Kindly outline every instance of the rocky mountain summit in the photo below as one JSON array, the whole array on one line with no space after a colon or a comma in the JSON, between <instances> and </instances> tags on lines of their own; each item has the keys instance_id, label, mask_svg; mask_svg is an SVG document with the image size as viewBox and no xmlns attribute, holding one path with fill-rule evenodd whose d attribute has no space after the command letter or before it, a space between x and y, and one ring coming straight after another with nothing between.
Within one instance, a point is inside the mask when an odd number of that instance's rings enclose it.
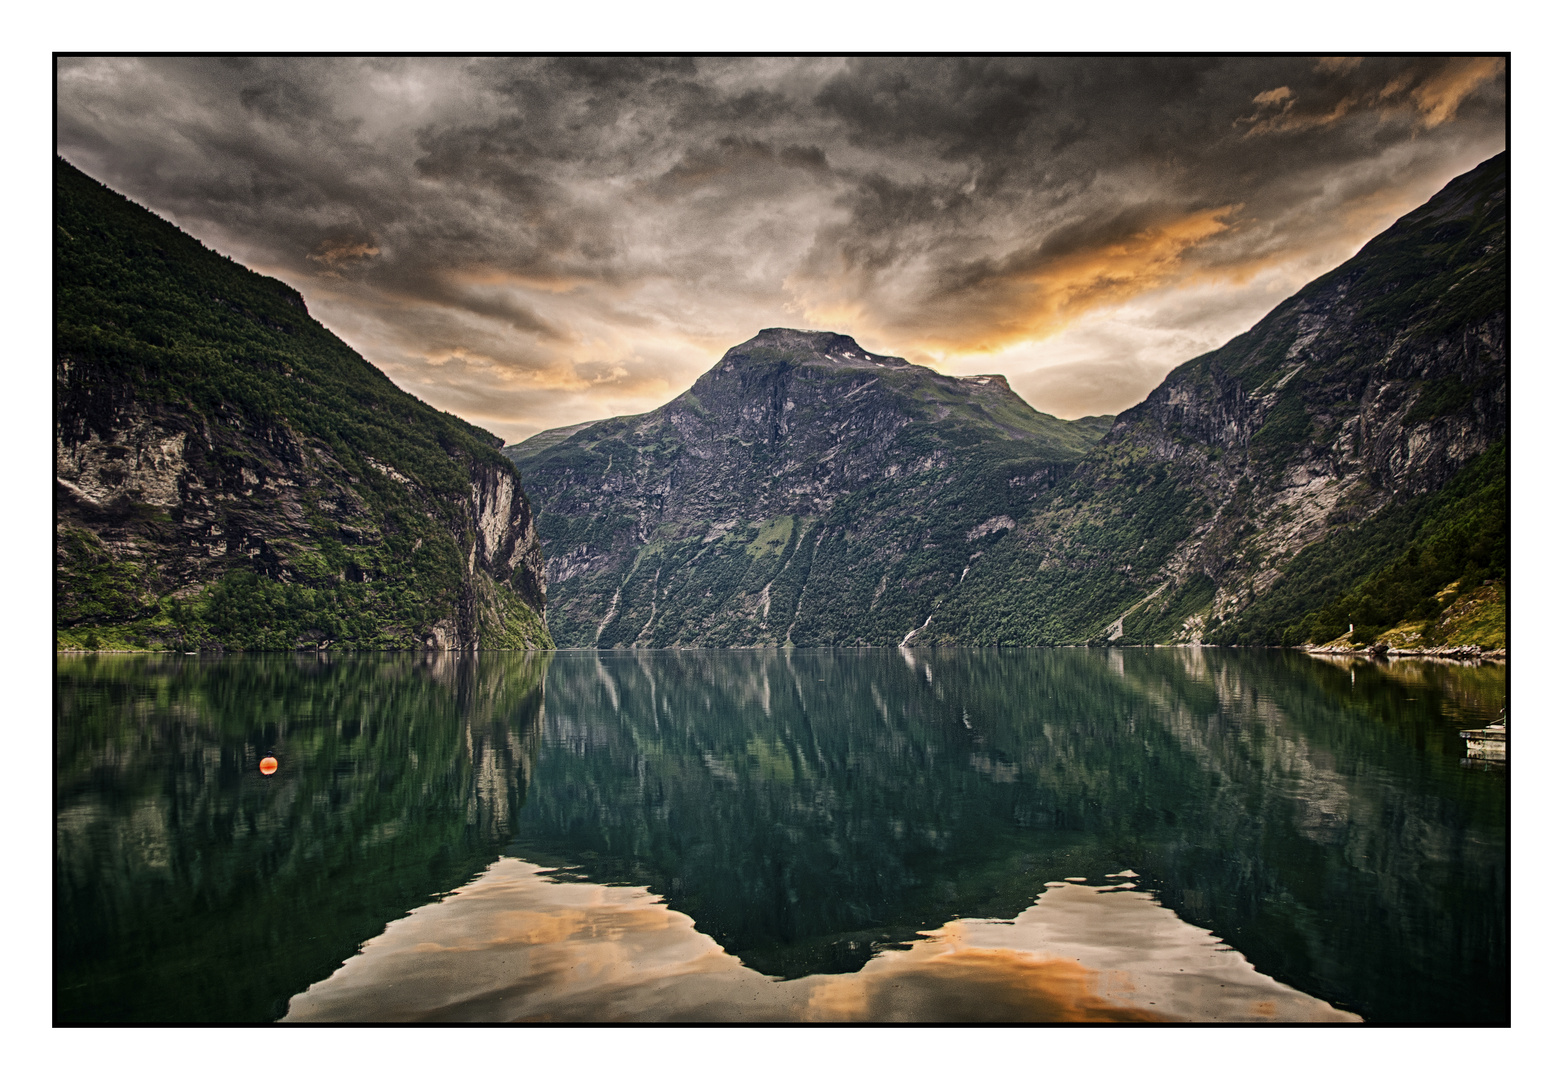
<instances>
[{"instance_id":1,"label":"rocky mountain summit","mask_svg":"<svg viewBox=\"0 0 1563 1080\"><path fill-rule=\"evenodd\" d=\"M298 292L234 263L59 160L55 164L56 305L55 420L56 637L60 648L291 648L336 645L451 649L549 647L542 557L530 504L497 438L408 395L311 318Z\"/></svg>"},{"instance_id":2,"label":"rocky mountain summit","mask_svg":"<svg viewBox=\"0 0 1563 1080\"><path fill-rule=\"evenodd\" d=\"M536 501L552 593L551 628L560 644L610 646L897 644L1041 495L1064 476L1106 429L1108 417L1064 422L1031 409L998 374L952 378L895 357L869 353L845 335L776 328L731 349L684 394L653 412L546 432L506 449Z\"/></svg>"},{"instance_id":3,"label":"rocky mountain summit","mask_svg":"<svg viewBox=\"0 0 1563 1080\"><path fill-rule=\"evenodd\" d=\"M1508 249L1507 154L1501 154L1461 177L1227 345L1176 368L1144 402L1122 414L1072 477L1016 527L915 639L922 643L1205 642L1223 644L1375 643L1382 636L1400 649L1505 645L1507 562Z\"/></svg>"}]
</instances>

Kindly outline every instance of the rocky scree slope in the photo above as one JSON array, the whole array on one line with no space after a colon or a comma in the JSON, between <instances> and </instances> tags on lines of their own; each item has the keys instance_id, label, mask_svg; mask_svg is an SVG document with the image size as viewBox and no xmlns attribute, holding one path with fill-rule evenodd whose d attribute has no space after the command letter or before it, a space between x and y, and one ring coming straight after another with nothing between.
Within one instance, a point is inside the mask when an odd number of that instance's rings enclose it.
<instances>
[{"instance_id":1,"label":"rocky scree slope","mask_svg":"<svg viewBox=\"0 0 1563 1080\"><path fill-rule=\"evenodd\" d=\"M537 504L551 590L550 627L561 646L895 645L919 624L1037 499L1063 478L1106 429L1110 417L1065 422L1031 409L999 375L949 377L894 357L869 353L844 335L772 328L731 349L683 395L651 412L541 433L507 449Z\"/></svg>"},{"instance_id":2,"label":"rocky scree slope","mask_svg":"<svg viewBox=\"0 0 1563 1080\"><path fill-rule=\"evenodd\" d=\"M914 640L922 644L1170 643L1265 644L1348 641L1363 647L1385 639L1409 650L1464 643L1504 648L1508 549L1507 420L1508 163L1506 153L1453 180L1438 194L1222 348L1179 366L1144 402L1122 414L1073 476L1003 539Z\"/></svg>"},{"instance_id":3,"label":"rocky scree slope","mask_svg":"<svg viewBox=\"0 0 1563 1080\"><path fill-rule=\"evenodd\" d=\"M59 648L291 648L317 646L484 648L551 647L544 619L545 578L532 510L499 439L408 395L309 316L298 292L221 256L58 159L55 170L55 635Z\"/></svg>"}]
</instances>

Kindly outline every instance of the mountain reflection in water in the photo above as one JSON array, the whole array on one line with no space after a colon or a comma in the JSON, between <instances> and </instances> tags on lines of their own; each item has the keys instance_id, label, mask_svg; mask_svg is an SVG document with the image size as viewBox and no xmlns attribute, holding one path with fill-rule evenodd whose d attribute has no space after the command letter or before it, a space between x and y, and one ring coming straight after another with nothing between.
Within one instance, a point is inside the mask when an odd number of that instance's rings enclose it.
<instances>
[{"instance_id":1,"label":"mountain reflection in water","mask_svg":"<svg viewBox=\"0 0 1563 1080\"><path fill-rule=\"evenodd\" d=\"M541 867L505 857L469 885L391 925L328 978L292 1000L286 1021L929 1021L940 1022L1263 1021L1354 1021L1360 1018L1281 985L1207 932L1188 925L1130 885L1056 884L1012 921L959 919L921 935L909 947L878 950L859 972L784 980L748 968L644 888L549 881Z\"/></svg>"},{"instance_id":2,"label":"mountain reflection in water","mask_svg":"<svg viewBox=\"0 0 1563 1080\"><path fill-rule=\"evenodd\" d=\"M326 975L392 919L466 881L494 861L512 834L536 749L546 658L531 653L496 657L306 654L219 657L113 656L59 659L56 680L56 768L54 992L55 1023L254 1022L279 1018L292 994ZM257 767L266 753L276 753L280 768L267 777Z\"/></svg>"},{"instance_id":3,"label":"mountain reflection in water","mask_svg":"<svg viewBox=\"0 0 1563 1080\"><path fill-rule=\"evenodd\" d=\"M55 1022L179 1022L394 1016L1031 1019L1344 1018L1405 1024L1508 1021L1507 773L1466 768L1459 731L1495 720L1505 705L1505 669L1420 662L1340 662L1265 650L719 650L537 654L61 658L56 683ZM256 766L270 752L282 766L268 778Z\"/></svg>"}]
</instances>

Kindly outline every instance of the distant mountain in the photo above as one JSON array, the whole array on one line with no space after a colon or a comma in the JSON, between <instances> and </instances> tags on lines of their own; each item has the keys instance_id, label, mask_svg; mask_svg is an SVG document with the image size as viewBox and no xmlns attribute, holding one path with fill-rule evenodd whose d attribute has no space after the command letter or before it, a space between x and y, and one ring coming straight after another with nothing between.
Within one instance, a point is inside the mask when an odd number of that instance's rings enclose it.
<instances>
[{"instance_id":1,"label":"distant mountain","mask_svg":"<svg viewBox=\"0 0 1563 1080\"><path fill-rule=\"evenodd\" d=\"M1506 647L1508 539L1507 435L1508 158L1503 153L1452 182L1334 271L1316 280L1233 341L1174 370L1144 402L1122 414L1070 479L1051 492L979 562L913 640L920 644L995 644L1204 642L1222 644L1334 643L1415 649L1460 645Z\"/></svg>"},{"instance_id":2,"label":"distant mountain","mask_svg":"<svg viewBox=\"0 0 1563 1080\"><path fill-rule=\"evenodd\" d=\"M544 619L545 581L531 508L499 439L406 394L308 315L299 293L219 255L60 160L55 161L55 612L57 645L62 648L209 647L286 649L317 646L484 648L546 647L552 644Z\"/></svg>"},{"instance_id":3,"label":"distant mountain","mask_svg":"<svg viewBox=\"0 0 1563 1080\"><path fill-rule=\"evenodd\" d=\"M958 587L970 570L1082 457L1109 426L1109 416L1065 422L1032 409L997 375L954 377L864 350L849 336L773 328L730 350L684 394L651 413L548 431L506 449L536 502L551 593L550 627L561 646L896 645Z\"/></svg>"}]
</instances>

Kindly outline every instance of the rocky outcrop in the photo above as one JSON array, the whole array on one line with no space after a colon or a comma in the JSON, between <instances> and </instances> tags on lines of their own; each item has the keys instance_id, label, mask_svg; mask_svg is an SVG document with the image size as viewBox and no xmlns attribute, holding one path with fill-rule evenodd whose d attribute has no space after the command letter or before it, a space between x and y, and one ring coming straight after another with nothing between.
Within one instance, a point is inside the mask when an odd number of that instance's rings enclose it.
<instances>
[{"instance_id":1,"label":"rocky outcrop","mask_svg":"<svg viewBox=\"0 0 1563 1080\"><path fill-rule=\"evenodd\" d=\"M469 573L481 569L495 580L509 582L521 598L541 612L546 602L546 574L539 540L529 502L513 469L492 463L474 468L469 507L475 526L474 544L468 557Z\"/></svg>"},{"instance_id":2,"label":"rocky outcrop","mask_svg":"<svg viewBox=\"0 0 1563 1080\"><path fill-rule=\"evenodd\" d=\"M1302 646L1303 650L1311 654L1376 657L1417 657L1473 661L1482 660L1499 662L1506 661L1507 650L1503 648L1485 648L1479 645L1435 646L1424 648L1397 648L1381 645L1357 646L1349 644L1329 643L1331 644Z\"/></svg>"}]
</instances>

